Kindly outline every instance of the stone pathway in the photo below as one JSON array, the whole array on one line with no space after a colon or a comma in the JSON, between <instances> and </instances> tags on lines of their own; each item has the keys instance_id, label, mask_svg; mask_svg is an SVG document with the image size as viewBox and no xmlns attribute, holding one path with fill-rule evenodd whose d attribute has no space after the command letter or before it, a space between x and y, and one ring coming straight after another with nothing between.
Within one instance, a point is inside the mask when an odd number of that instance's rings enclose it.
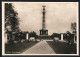
<instances>
[{"instance_id":1,"label":"stone pathway","mask_svg":"<svg viewBox=\"0 0 80 57\"><path fill-rule=\"evenodd\" d=\"M21 54L55 54L55 52L53 50L44 39L43 41L42 41L30 48Z\"/></svg>"}]
</instances>

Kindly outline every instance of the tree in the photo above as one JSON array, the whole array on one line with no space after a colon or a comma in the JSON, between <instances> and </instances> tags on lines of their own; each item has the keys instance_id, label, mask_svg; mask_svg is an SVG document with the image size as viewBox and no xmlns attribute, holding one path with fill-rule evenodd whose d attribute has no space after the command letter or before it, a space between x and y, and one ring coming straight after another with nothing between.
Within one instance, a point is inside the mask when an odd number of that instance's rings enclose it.
<instances>
[{"instance_id":1,"label":"tree","mask_svg":"<svg viewBox=\"0 0 80 57\"><path fill-rule=\"evenodd\" d=\"M74 37L74 42L76 39L76 35L77 37L76 32L77 32L76 29L77 29L76 22L72 22L74 23L71 23L71 27L72 33L73 33L75 38Z\"/></svg>"},{"instance_id":2,"label":"tree","mask_svg":"<svg viewBox=\"0 0 80 57\"><path fill-rule=\"evenodd\" d=\"M6 27L10 26L11 31L15 32L19 30L19 19L17 15L19 14L14 10L14 8L11 3L5 3L5 30L6 32L10 29Z\"/></svg>"},{"instance_id":3,"label":"tree","mask_svg":"<svg viewBox=\"0 0 80 57\"><path fill-rule=\"evenodd\" d=\"M53 33L51 36L52 40L54 37L59 37L60 39L60 34L56 33Z\"/></svg>"},{"instance_id":4,"label":"tree","mask_svg":"<svg viewBox=\"0 0 80 57\"><path fill-rule=\"evenodd\" d=\"M18 32L20 30L19 27L19 21L18 14L14 9L13 5L10 3L5 3L5 31L9 37L7 38L10 38L10 42L13 42L13 38L12 35L13 37L13 32Z\"/></svg>"},{"instance_id":5,"label":"tree","mask_svg":"<svg viewBox=\"0 0 80 57\"><path fill-rule=\"evenodd\" d=\"M38 38L38 34L37 36L36 32L32 31L34 32L31 32L29 33L30 37L35 37L35 41L38 41L36 39Z\"/></svg>"},{"instance_id":6,"label":"tree","mask_svg":"<svg viewBox=\"0 0 80 57\"><path fill-rule=\"evenodd\" d=\"M30 32L29 36L30 34L30 37L36 37L37 33L36 35L36 32L32 31L34 32Z\"/></svg>"},{"instance_id":7,"label":"tree","mask_svg":"<svg viewBox=\"0 0 80 57\"><path fill-rule=\"evenodd\" d=\"M72 33L76 34L76 22L72 22L74 23L71 23L71 27Z\"/></svg>"},{"instance_id":8,"label":"tree","mask_svg":"<svg viewBox=\"0 0 80 57\"><path fill-rule=\"evenodd\" d=\"M71 33L68 31L66 31L66 39L69 44L71 40Z\"/></svg>"}]
</instances>

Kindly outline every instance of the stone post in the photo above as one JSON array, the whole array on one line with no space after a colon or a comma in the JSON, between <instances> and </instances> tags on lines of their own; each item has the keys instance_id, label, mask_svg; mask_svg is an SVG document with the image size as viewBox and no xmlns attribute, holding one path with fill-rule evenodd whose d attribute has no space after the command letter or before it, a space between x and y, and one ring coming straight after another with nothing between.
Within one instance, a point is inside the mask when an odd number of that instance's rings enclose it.
<instances>
[{"instance_id":1,"label":"stone post","mask_svg":"<svg viewBox=\"0 0 80 57\"><path fill-rule=\"evenodd\" d=\"M8 43L8 40L7 33L5 33L5 43Z\"/></svg>"},{"instance_id":2,"label":"stone post","mask_svg":"<svg viewBox=\"0 0 80 57\"><path fill-rule=\"evenodd\" d=\"M29 33L27 31L26 36L26 40L30 39L29 38Z\"/></svg>"},{"instance_id":3,"label":"stone post","mask_svg":"<svg viewBox=\"0 0 80 57\"><path fill-rule=\"evenodd\" d=\"M63 41L63 33L61 33L61 41Z\"/></svg>"}]
</instances>

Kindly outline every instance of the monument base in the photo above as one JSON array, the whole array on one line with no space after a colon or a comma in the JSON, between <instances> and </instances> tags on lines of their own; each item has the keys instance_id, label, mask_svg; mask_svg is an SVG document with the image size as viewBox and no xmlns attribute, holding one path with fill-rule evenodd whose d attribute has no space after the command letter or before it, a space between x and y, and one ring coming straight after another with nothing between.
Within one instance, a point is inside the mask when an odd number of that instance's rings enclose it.
<instances>
[{"instance_id":1,"label":"monument base","mask_svg":"<svg viewBox=\"0 0 80 57\"><path fill-rule=\"evenodd\" d=\"M40 30L40 35L48 35L48 30Z\"/></svg>"},{"instance_id":2,"label":"monument base","mask_svg":"<svg viewBox=\"0 0 80 57\"><path fill-rule=\"evenodd\" d=\"M48 35L40 35L39 34L38 39L47 39L47 40L52 38Z\"/></svg>"},{"instance_id":3,"label":"monument base","mask_svg":"<svg viewBox=\"0 0 80 57\"><path fill-rule=\"evenodd\" d=\"M42 30L44 29L40 30L40 36L39 34L38 39L50 39L50 36L48 34L48 30Z\"/></svg>"}]
</instances>

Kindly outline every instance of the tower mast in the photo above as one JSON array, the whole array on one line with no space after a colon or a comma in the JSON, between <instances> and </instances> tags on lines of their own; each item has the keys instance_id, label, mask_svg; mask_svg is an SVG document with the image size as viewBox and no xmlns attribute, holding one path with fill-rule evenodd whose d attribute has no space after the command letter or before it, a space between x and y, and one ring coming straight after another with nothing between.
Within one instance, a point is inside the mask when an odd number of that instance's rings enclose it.
<instances>
[{"instance_id":1,"label":"tower mast","mask_svg":"<svg viewBox=\"0 0 80 57\"><path fill-rule=\"evenodd\" d=\"M44 35L42 36L48 35L48 30L46 30L45 18L45 12L46 14L45 9L46 6L41 6L43 7L43 11L42 14L43 12L42 23L42 29L40 31L40 35Z\"/></svg>"},{"instance_id":2,"label":"tower mast","mask_svg":"<svg viewBox=\"0 0 80 57\"><path fill-rule=\"evenodd\" d=\"M46 14L45 9L46 6L45 5L41 7L43 7L43 17L42 24L42 28L44 31L46 27L45 26L45 12Z\"/></svg>"}]
</instances>

